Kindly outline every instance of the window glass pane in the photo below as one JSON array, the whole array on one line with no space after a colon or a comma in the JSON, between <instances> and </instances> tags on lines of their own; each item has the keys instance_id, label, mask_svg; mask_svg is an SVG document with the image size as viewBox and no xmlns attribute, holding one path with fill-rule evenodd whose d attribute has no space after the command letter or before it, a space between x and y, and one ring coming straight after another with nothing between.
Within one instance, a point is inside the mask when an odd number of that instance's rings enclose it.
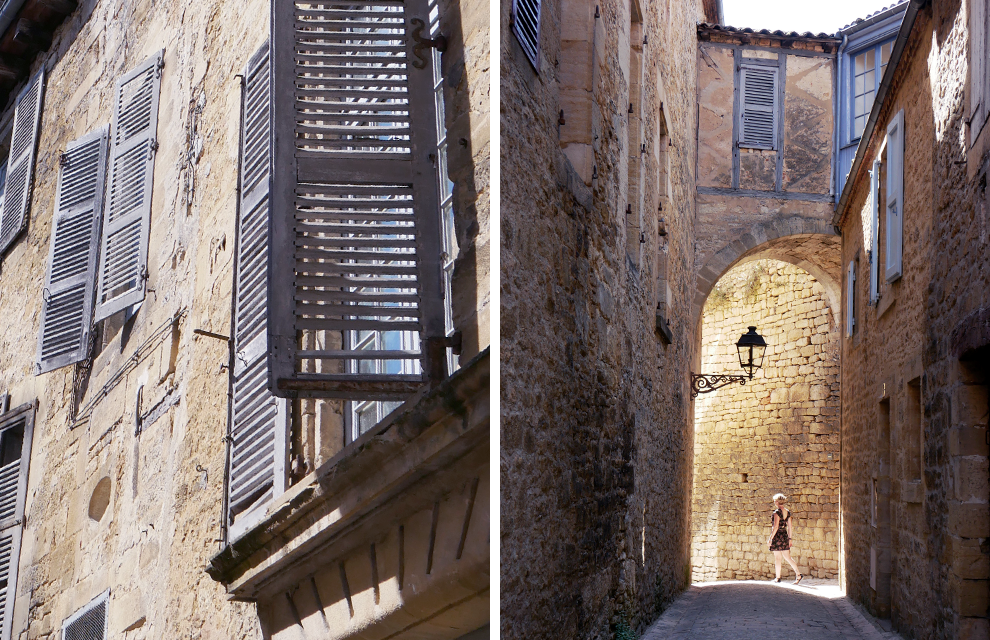
<instances>
[{"instance_id":1,"label":"window glass pane","mask_svg":"<svg viewBox=\"0 0 990 640\"><path fill-rule=\"evenodd\" d=\"M854 137L859 138L862 134L865 128L867 118L866 114L855 119L854 133Z\"/></svg>"},{"instance_id":2,"label":"window glass pane","mask_svg":"<svg viewBox=\"0 0 990 640\"><path fill-rule=\"evenodd\" d=\"M881 64L884 68L886 66L889 60L892 50L893 42L889 42L881 46Z\"/></svg>"},{"instance_id":3,"label":"window glass pane","mask_svg":"<svg viewBox=\"0 0 990 640\"><path fill-rule=\"evenodd\" d=\"M369 403L358 410L358 421L359 435L364 433L374 426L378 422L377 409L376 403Z\"/></svg>"},{"instance_id":4,"label":"window glass pane","mask_svg":"<svg viewBox=\"0 0 990 640\"><path fill-rule=\"evenodd\" d=\"M865 54L860 54L855 57L854 62L855 73L858 75L864 73L866 69L865 60Z\"/></svg>"},{"instance_id":5,"label":"window glass pane","mask_svg":"<svg viewBox=\"0 0 990 640\"><path fill-rule=\"evenodd\" d=\"M871 70L875 68L875 49L871 49L865 52L865 62L866 70Z\"/></svg>"},{"instance_id":6,"label":"window glass pane","mask_svg":"<svg viewBox=\"0 0 990 640\"><path fill-rule=\"evenodd\" d=\"M875 71L871 70L864 75L864 81L865 87L867 92L872 94L876 88L876 78Z\"/></svg>"},{"instance_id":7,"label":"window glass pane","mask_svg":"<svg viewBox=\"0 0 990 640\"><path fill-rule=\"evenodd\" d=\"M866 89L865 84L865 75L856 75L854 82L854 95L860 95L864 93Z\"/></svg>"}]
</instances>

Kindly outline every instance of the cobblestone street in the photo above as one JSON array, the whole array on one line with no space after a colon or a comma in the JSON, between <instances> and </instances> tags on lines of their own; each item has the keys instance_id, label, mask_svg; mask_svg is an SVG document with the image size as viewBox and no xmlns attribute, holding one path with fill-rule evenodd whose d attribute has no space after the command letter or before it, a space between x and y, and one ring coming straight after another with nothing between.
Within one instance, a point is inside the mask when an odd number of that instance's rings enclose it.
<instances>
[{"instance_id":1,"label":"cobblestone street","mask_svg":"<svg viewBox=\"0 0 990 640\"><path fill-rule=\"evenodd\" d=\"M715 583L696 583L671 605L643 636L642 640L690 639L695 640L790 640L796 638L803 640L863 640L900 639L899 634L883 631L876 622L842 596L837 581L805 578L799 586L791 585L791 576L779 584L763 581L723 581Z\"/></svg>"}]
</instances>

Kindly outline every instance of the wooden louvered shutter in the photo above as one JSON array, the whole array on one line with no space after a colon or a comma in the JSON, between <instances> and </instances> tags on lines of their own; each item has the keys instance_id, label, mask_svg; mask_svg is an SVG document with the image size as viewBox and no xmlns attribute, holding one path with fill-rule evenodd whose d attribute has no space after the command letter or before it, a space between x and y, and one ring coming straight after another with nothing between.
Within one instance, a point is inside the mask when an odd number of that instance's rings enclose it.
<instances>
[{"instance_id":1,"label":"wooden louvered shutter","mask_svg":"<svg viewBox=\"0 0 990 640\"><path fill-rule=\"evenodd\" d=\"M887 152L885 205L886 211L885 275L887 281L892 282L902 276L902 256L903 244L902 237L904 204L903 199L904 149L904 114L902 109L892 118L887 130L886 148Z\"/></svg>"},{"instance_id":2,"label":"wooden louvered shutter","mask_svg":"<svg viewBox=\"0 0 990 640\"><path fill-rule=\"evenodd\" d=\"M744 65L740 67L741 90L740 100L741 112L739 146L748 148L775 149L777 133L776 119L777 119L778 68L760 65Z\"/></svg>"},{"instance_id":3,"label":"wooden louvered shutter","mask_svg":"<svg viewBox=\"0 0 990 640\"><path fill-rule=\"evenodd\" d=\"M986 100L987 64L985 58L987 54L986 44L987 40L985 8L986 0L971 0L969 4L970 12L970 49L969 53L970 73L970 90L969 94L970 108L970 143L976 142L986 118L987 108Z\"/></svg>"},{"instance_id":4,"label":"wooden louvered shutter","mask_svg":"<svg viewBox=\"0 0 990 640\"><path fill-rule=\"evenodd\" d=\"M539 33L541 0L513 0L512 13L512 30L525 54L535 69L539 70Z\"/></svg>"},{"instance_id":5,"label":"wooden louvered shutter","mask_svg":"<svg viewBox=\"0 0 990 640\"><path fill-rule=\"evenodd\" d=\"M44 70L37 73L22 91L18 98L15 110L10 149L7 164L6 183L3 195L3 206L0 215L0 254L6 251L22 231L26 228L29 217L36 149L44 90Z\"/></svg>"},{"instance_id":6,"label":"wooden louvered shutter","mask_svg":"<svg viewBox=\"0 0 990 640\"><path fill-rule=\"evenodd\" d=\"M286 464L288 428L288 409L286 400L275 397L268 389L268 340L267 331L269 198L271 137L271 80L269 46L267 42L250 60L245 71L242 114L241 181L236 262L236 284L234 318L235 361L232 373L233 404L231 434L228 511L229 539L235 538L264 513L258 507L284 492L286 483Z\"/></svg>"},{"instance_id":7,"label":"wooden louvered shutter","mask_svg":"<svg viewBox=\"0 0 990 640\"><path fill-rule=\"evenodd\" d=\"M99 321L144 299L146 294L148 238L150 222L154 160L158 144L156 138L161 74L165 52L161 51L118 81L115 92L108 186L104 214L95 320Z\"/></svg>"},{"instance_id":8,"label":"wooden louvered shutter","mask_svg":"<svg viewBox=\"0 0 990 640\"><path fill-rule=\"evenodd\" d=\"M10 639L17 580L18 562L23 523L35 408L33 404L25 404L0 416L0 640Z\"/></svg>"},{"instance_id":9,"label":"wooden louvered shutter","mask_svg":"<svg viewBox=\"0 0 990 640\"><path fill-rule=\"evenodd\" d=\"M855 283L856 277L854 260L850 262L847 268L846 281L846 294L845 333L846 337L852 337L855 326Z\"/></svg>"},{"instance_id":10,"label":"wooden louvered shutter","mask_svg":"<svg viewBox=\"0 0 990 640\"><path fill-rule=\"evenodd\" d=\"M870 188L871 216L869 265L870 271L869 295L871 304L876 303L878 298L879 268L879 249L878 245L879 233L879 185L880 161L874 161L870 173Z\"/></svg>"},{"instance_id":11,"label":"wooden louvered shutter","mask_svg":"<svg viewBox=\"0 0 990 640\"><path fill-rule=\"evenodd\" d=\"M87 357L94 297L96 262L101 221L108 134L108 129L104 127L68 145L61 161L52 226L49 257L37 357L38 374L83 360Z\"/></svg>"},{"instance_id":12,"label":"wooden louvered shutter","mask_svg":"<svg viewBox=\"0 0 990 640\"><path fill-rule=\"evenodd\" d=\"M273 124L274 132L269 315L273 390L277 395L401 401L427 381L444 378L444 316L441 282L437 125L431 49L418 45L412 34L427 38L430 20L427 0L329 0L319 3L278 1L272 3ZM349 348L349 336L363 331L418 332L420 349L367 351ZM410 371L401 362L420 361L421 373L379 373L395 369ZM386 366L365 368L367 362L385 362ZM300 347L311 337L314 348Z\"/></svg>"}]
</instances>

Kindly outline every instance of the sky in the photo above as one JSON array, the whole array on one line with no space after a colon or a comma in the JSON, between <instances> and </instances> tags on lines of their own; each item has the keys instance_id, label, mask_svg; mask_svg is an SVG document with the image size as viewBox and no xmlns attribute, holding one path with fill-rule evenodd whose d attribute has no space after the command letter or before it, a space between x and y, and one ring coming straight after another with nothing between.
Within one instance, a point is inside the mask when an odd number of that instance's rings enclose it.
<instances>
[{"instance_id":1,"label":"sky","mask_svg":"<svg viewBox=\"0 0 990 640\"><path fill-rule=\"evenodd\" d=\"M862 18L883 8L897 3L898 0L723 0L723 10L726 25L739 28L749 27L757 30L762 29L803 32L808 31L815 33L823 32L831 34L858 18Z\"/></svg>"}]
</instances>

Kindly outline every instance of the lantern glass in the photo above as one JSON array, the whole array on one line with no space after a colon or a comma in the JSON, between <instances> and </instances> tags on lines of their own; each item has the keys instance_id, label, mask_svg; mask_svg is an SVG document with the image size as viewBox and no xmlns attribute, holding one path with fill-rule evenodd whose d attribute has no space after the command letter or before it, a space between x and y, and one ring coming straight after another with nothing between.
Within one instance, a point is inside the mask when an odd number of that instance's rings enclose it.
<instances>
[{"instance_id":1,"label":"lantern glass","mask_svg":"<svg viewBox=\"0 0 990 640\"><path fill-rule=\"evenodd\" d=\"M752 379L754 371L762 367L765 352L767 345L763 337L758 334L755 326L749 326L747 333L742 335L740 339L736 344L741 366L748 374Z\"/></svg>"}]
</instances>

